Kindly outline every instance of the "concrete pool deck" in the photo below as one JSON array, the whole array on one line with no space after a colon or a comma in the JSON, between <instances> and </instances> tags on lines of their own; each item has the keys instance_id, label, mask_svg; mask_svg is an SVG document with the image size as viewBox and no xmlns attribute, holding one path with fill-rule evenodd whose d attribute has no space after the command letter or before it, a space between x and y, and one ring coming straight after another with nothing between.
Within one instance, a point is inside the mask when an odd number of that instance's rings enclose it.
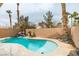
<instances>
[{"instance_id":1,"label":"concrete pool deck","mask_svg":"<svg viewBox=\"0 0 79 59\"><path fill-rule=\"evenodd\" d=\"M0 43L0 56L3 56L1 55L6 56L67 56L70 52L71 51L76 49L72 46L72 45L61 42L55 39L51 39L45 38L35 37L37 38L31 38L34 39L41 39L39 40L44 39L42 40L46 39L44 40L49 40L54 42L58 44L59 47L55 50L53 51L51 51L51 53L44 54L36 53L31 51L19 44L7 43Z\"/></svg>"}]
</instances>

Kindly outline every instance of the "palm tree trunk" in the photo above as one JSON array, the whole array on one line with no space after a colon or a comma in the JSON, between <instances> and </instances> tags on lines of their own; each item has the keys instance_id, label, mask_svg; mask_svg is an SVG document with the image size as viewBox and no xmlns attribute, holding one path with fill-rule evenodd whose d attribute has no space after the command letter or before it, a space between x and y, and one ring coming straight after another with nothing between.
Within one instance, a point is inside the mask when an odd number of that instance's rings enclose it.
<instances>
[{"instance_id":1,"label":"palm tree trunk","mask_svg":"<svg viewBox=\"0 0 79 59\"><path fill-rule=\"evenodd\" d=\"M17 19L19 25L19 3L17 3Z\"/></svg>"},{"instance_id":2,"label":"palm tree trunk","mask_svg":"<svg viewBox=\"0 0 79 59\"><path fill-rule=\"evenodd\" d=\"M6 12L8 13L10 21L10 28L12 28L12 24L11 13L12 13L11 10L7 10Z\"/></svg>"},{"instance_id":3,"label":"palm tree trunk","mask_svg":"<svg viewBox=\"0 0 79 59\"><path fill-rule=\"evenodd\" d=\"M63 24L63 27L64 33L66 37L66 40L70 39L69 38L68 28L67 24L68 25L67 13L66 12L66 7L65 3L61 3L62 8L62 12L63 22L62 20Z\"/></svg>"},{"instance_id":4,"label":"palm tree trunk","mask_svg":"<svg viewBox=\"0 0 79 59\"><path fill-rule=\"evenodd\" d=\"M11 15L9 13L10 25L11 29L12 28L12 24Z\"/></svg>"}]
</instances>

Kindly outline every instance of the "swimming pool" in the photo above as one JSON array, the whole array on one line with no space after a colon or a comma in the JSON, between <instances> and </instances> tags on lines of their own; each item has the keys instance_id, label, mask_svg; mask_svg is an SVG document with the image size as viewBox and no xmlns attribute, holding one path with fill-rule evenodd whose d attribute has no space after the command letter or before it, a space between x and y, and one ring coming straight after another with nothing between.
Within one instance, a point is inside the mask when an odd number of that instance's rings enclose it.
<instances>
[{"instance_id":1,"label":"swimming pool","mask_svg":"<svg viewBox=\"0 0 79 59\"><path fill-rule=\"evenodd\" d=\"M58 46L55 42L47 40L43 40L42 38L42 40L38 39L34 39L23 37L10 37L12 38L7 38L3 40L0 40L1 43L12 43L19 44L23 46L27 49L33 52L36 52L37 54L37 52L41 54L45 54L55 50Z\"/></svg>"}]
</instances>

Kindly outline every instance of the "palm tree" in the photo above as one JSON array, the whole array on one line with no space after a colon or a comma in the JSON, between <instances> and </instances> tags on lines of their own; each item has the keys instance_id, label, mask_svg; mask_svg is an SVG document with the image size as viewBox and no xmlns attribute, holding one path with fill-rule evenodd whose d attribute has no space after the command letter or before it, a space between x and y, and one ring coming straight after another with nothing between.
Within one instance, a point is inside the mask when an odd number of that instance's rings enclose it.
<instances>
[{"instance_id":1,"label":"palm tree","mask_svg":"<svg viewBox=\"0 0 79 59\"><path fill-rule=\"evenodd\" d=\"M78 13L77 12L73 12L71 15L72 15L74 20L74 24L75 26L76 17L77 19Z\"/></svg>"},{"instance_id":2,"label":"palm tree","mask_svg":"<svg viewBox=\"0 0 79 59\"><path fill-rule=\"evenodd\" d=\"M12 13L11 10L7 10L6 12L8 13L10 21L10 26L12 29L12 24L11 13Z\"/></svg>"},{"instance_id":3,"label":"palm tree","mask_svg":"<svg viewBox=\"0 0 79 59\"><path fill-rule=\"evenodd\" d=\"M61 3L62 11L62 17L63 21L62 19L63 25L63 27L64 33L66 37L65 39L68 40L69 39L68 26L67 27L68 23L68 22L66 10L66 4L65 3Z\"/></svg>"},{"instance_id":4,"label":"palm tree","mask_svg":"<svg viewBox=\"0 0 79 59\"><path fill-rule=\"evenodd\" d=\"M73 26L73 21L72 21L74 18L74 24L78 15L78 13L74 11L73 13L66 13L70 16L68 17L71 18L71 26Z\"/></svg>"},{"instance_id":5,"label":"palm tree","mask_svg":"<svg viewBox=\"0 0 79 59\"><path fill-rule=\"evenodd\" d=\"M17 3L17 20L19 25L19 17L20 19L19 14L19 3Z\"/></svg>"}]
</instances>

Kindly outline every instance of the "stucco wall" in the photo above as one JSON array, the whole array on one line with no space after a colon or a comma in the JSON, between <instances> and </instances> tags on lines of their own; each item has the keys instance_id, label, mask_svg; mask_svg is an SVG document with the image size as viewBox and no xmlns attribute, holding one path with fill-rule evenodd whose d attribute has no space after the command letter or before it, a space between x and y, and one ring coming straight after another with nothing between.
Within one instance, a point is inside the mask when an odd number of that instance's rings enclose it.
<instances>
[{"instance_id":1,"label":"stucco wall","mask_svg":"<svg viewBox=\"0 0 79 59\"><path fill-rule=\"evenodd\" d=\"M71 29L72 39L74 42L77 48L79 48L79 26L76 26Z\"/></svg>"},{"instance_id":2,"label":"stucco wall","mask_svg":"<svg viewBox=\"0 0 79 59\"><path fill-rule=\"evenodd\" d=\"M63 29L61 28L46 28L44 29L26 29L26 32L32 31L30 32L35 32L36 36L39 37L54 38L60 37L58 36L63 34ZM14 29L16 30L10 29L0 29L0 38L5 37L9 37L15 35L18 31L19 33L19 29Z\"/></svg>"},{"instance_id":3,"label":"stucco wall","mask_svg":"<svg viewBox=\"0 0 79 59\"><path fill-rule=\"evenodd\" d=\"M62 28L45 28L43 29L26 29L26 32L29 32L30 31L35 33L37 37L41 37L50 38L56 38L60 36L58 35L62 35L64 33Z\"/></svg>"},{"instance_id":4,"label":"stucco wall","mask_svg":"<svg viewBox=\"0 0 79 59\"><path fill-rule=\"evenodd\" d=\"M6 28L8 29L2 28L0 28L0 38L13 36L20 31L18 30L20 29L14 29Z\"/></svg>"}]
</instances>

